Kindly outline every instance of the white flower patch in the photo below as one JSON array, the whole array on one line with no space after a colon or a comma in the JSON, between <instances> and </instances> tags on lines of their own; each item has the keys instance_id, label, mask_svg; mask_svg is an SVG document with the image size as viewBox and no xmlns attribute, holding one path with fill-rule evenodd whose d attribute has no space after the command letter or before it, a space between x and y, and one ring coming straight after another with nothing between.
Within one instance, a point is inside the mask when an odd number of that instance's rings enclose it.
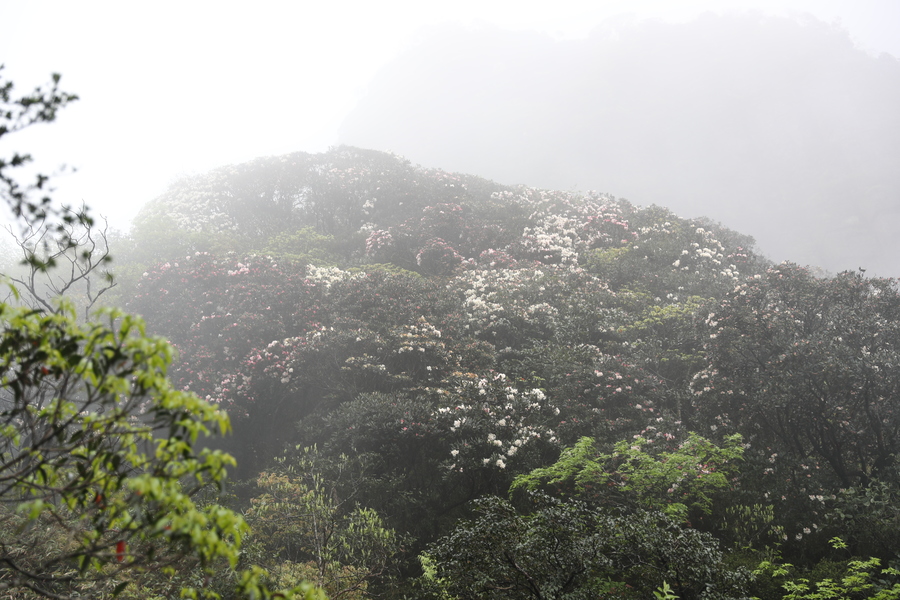
<instances>
[{"instance_id":1,"label":"white flower patch","mask_svg":"<svg viewBox=\"0 0 900 600\"><path fill-rule=\"evenodd\" d=\"M558 443L553 428L558 422L559 408L550 404L543 391L535 388L522 390L510 385L504 373L494 373L488 377L467 376L461 379L451 397L466 398L469 402L455 402L448 406L437 407L431 416L437 421L445 423L457 440L453 447L459 451L459 455L452 455L457 461L466 460L481 461L481 465L504 468L508 461L518 457L521 450L536 440L544 440L554 444ZM483 442L473 444L472 439L479 439ZM500 467L498 461L505 466Z\"/></svg>"},{"instance_id":2,"label":"white flower patch","mask_svg":"<svg viewBox=\"0 0 900 600\"><path fill-rule=\"evenodd\" d=\"M327 290L336 283L365 277L365 273L358 273L354 274L335 267L317 267L313 265L307 265L307 278L310 282L321 285Z\"/></svg>"}]
</instances>

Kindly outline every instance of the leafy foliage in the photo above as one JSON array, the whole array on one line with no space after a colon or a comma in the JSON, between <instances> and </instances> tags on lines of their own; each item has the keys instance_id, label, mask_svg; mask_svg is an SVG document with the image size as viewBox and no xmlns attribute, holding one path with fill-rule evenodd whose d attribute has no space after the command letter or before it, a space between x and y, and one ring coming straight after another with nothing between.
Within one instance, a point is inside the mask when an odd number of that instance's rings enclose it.
<instances>
[{"instance_id":1,"label":"leafy foliage","mask_svg":"<svg viewBox=\"0 0 900 600\"><path fill-rule=\"evenodd\" d=\"M795 458L828 468L843 487L867 482L883 473L893 462L900 440L898 413L893 401L900 391L897 365L900 317L900 295L893 280L866 279L860 274L844 273L833 278L818 279L804 269L784 263L767 271L765 276L740 284L710 311L703 324L710 365L696 375L692 385L699 406L712 422L728 430L752 426L762 439Z\"/></svg>"},{"instance_id":2,"label":"leafy foliage","mask_svg":"<svg viewBox=\"0 0 900 600\"><path fill-rule=\"evenodd\" d=\"M589 507L574 500L561 501L539 494L533 495L529 513L521 514L508 502L494 496L476 501L479 513L474 521L459 523L451 534L429 547L425 561L434 568L424 578L425 586L437 589L444 597L471 598L557 598L566 599L607 597L624 598L645 598L666 583L672 584L680 598L731 598L746 577L745 573L728 571L721 565L721 555L712 536L680 527L659 513L641 511L620 516Z\"/></svg>"},{"instance_id":3,"label":"leafy foliage","mask_svg":"<svg viewBox=\"0 0 900 600\"><path fill-rule=\"evenodd\" d=\"M257 486L262 493L252 499L248 519L280 585L291 587L305 580L314 582L332 598L366 598L369 582L387 574L391 558L399 551L400 539L393 531L385 527L381 517L372 509L359 506L353 482L344 481L350 473L350 459L343 455L330 466L314 449L306 448L294 461L283 460L275 470L261 473L257 480ZM290 581L286 577L287 568L297 574Z\"/></svg>"},{"instance_id":4,"label":"leafy foliage","mask_svg":"<svg viewBox=\"0 0 900 600\"><path fill-rule=\"evenodd\" d=\"M10 160L0 159L3 198L20 221L26 276L17 278L26 296L10 285L10 302L0 302L0 588L6 596L56 598L121 595L132 582L140 591L148 580L155 580L154 594L163 589L188 597L220 597L207 583L215 568L236 569L247 526L242 516L218 503L195 503L193 497L206 487L223 485L226 470L235 460L224 452L199 447L201 438L230 429L226 412L188 392L175 389L166 375L175 350L163 339L146 335L143 320L116 309L102 309L80 323L69 297L49 298L36 282L42 277L50 296L67 294L77 285L85 284L86 312L109 286L90 289L100 267L109 261L105 231L98 232L86 208L77 212L53 206L49 197L33 200L33 192L44 189L48 177L39 174L33 186L21 186L9 171L30 162L28 155L14 154ZM0 81L0 137L36 123L54 120L57 110L76 98L57 89L59 77L54 75L52 88L11 101L12 83ZM231 592L243 597L272 598L257 567L237 573ZM314 586L305 583L276 594L282 597L321 597ZM51 270L61 262L69 267L62 272ZM185 572L202 577L180 578Z\"/></svg>"},{"instance_id":5,"label":"leafy foliage","mask_svg":"<svg viewBox=\"0 0 900 600\"><path fill-rule=\"evenodd\" d=\"M246 525L240 515L214 504L199 508L190 497L207 483L221 483L233 458L218 451L193 448L199 437L228 430L228 415L194 395L171 388L165 373L174 352L162 339L146 337L141 320L117 311L108 311L102 322L77 323L70 307L63 303L57 312L48 313L1 304L0 369L3 373L0 451L2 466L0 495L4 500L3 519L8 527L32 527L41 522L54 535L36 552L11 538L1 544L4 584L8 589L23 587L51 597L94 581L120 580L128 571L154 569L173 564L186 554L197 557L200 566L210 566L224 558L234 567Z\"/></svg>"},{"instance_id":6,"label":"leafy foliage","mask_svg":"<svg viewBox=\"0 0 900 600\"><path fill-rule=\"evenodd\" d=\"M745 576L762 560L792 562L803 576L832 568L825 539L841 534L853 550L889 562L897 551L891 507L897 492L895 400L896 282L850 273L825 278L790 264L771 266L754 254L751 239L703 219L683 219L661 207L638 207L610 196L512 187L414 166L395 156L344 147L319 155L294 154L226 168L176 184L139 219L131 240L149 239L167 218L177 233L171 249L144 248L140 280L123 294L157 332L170 336L180 353L172 374L175 388L194 391L232 416L236 436L220 444L235 452L243 476L262 486L236 499L265 533L248 538L274 579L286 583L312 577L337 594L342 580L366 572L357 556L315 561L302 513L329 515L336 537L354 509L379 517L370 526L408 537L407 550L390 558L396 579L378 577L346 594L418 595L417 580L436 597L526 594L541 587L577 597L607 593L614 597L782 597L777 585ZM286 471L285 450L317 445L317 459ZM519 493L504 501L511 487L539 493L533 505ZM331 469L344 455L359 458L349 470ZM553 556L553 531L568 543ZM542 584L531 588L513 562ZM569 565L551 573L548 564Z\"/></svg>"},{"instance_id":7,"label":"leafy foliage","mask_svg":"<svg viewBox=\"0 0 900 600\"><path fill-rule=\"evenodd\" d=\"M891 583L881 578L886 576L895 581L900 575L900 571L890 567L880 570L881 561L877 558L870 558L866 560L848 560L842 570L839 578L826 577L816 581L801 577L784 580L781 587L787 592L782 600L823 600L845 598L865 598L869 600L888 600L900 598L900 583ZM779 579L786 578L792 571L794 565L786 564L779 565L763 561L756 574L767 575ZM840 538L833 538L830 543L836 549L843 549L847 547Z\"/></svg>"},{"instance_id":8,"label":"leafy foliage","mask_svg":"<svg viewBox=\"0 0 900 600\"><path fill-rule=\"evenodd\" d=\"M711 509L714 492L730 487L730 476L735 473L743 451L740 435L730 436L722 448L695 434L691 434L675 450L658 452L655 456L649 452L654 440L639 436L631 441L623 441L616 444L611 454L597 453L592 438L583 438L573 447L563 451L558 462L549 467L537 469L516 479L510 489L536 490L541 485L558 486L568 484L579 498L589 498L601 504L631 508L637 506L660 511L679 522L687 521L689 509L708 514Z\"/></svg>"}]
</instances>

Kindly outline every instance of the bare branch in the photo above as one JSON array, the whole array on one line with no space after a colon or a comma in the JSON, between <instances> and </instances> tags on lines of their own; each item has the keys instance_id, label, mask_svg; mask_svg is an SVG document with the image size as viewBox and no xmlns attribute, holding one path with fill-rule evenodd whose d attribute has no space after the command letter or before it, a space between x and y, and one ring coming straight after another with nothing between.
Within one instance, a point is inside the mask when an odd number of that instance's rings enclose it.
<instances>
[{"instance_id":1,"label":"bare branch","mask_svg":"<svg viewBox=\"0 0 900 600\"><path fill-rule=\"evenodd\" d=\"M72 217L72 221L64 227L64 235L60 238L55 227L49 227L43 221L17 235L9 226L6 230L12 235L21 253L24 273L15 274L10 278L18 286L22 296L21 301L32 308L55 313L58 309L53 299L65 296L77 302L83 310L83 314L86 319L103 294L117 285L108 267L111 259L108 241L108 222L102 217L102 225L79 218L80 212L64 209Z\"/></svg>"}]
</instances>

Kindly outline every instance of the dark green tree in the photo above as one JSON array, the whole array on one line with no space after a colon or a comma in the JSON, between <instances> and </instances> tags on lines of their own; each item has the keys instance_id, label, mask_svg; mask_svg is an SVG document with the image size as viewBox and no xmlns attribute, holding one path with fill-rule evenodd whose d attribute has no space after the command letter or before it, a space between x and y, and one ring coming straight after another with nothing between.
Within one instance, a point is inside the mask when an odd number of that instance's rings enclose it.
<instances>
[{"instance_id":1,"label":"dark green tree","mask_svg":"<svg viewBox=\"0 0 900 600\"><path fill-rule=\"evenodd\" d=\"M699 598L716 599L740 598L748 579L747 572L726 569L716 542L711 535L680 526L660 513L640 511L621 516L588 506L574 499L560 500L540 494L532 494L527 511L520 512L509 502L497 497L487 497L476 501L477 515L473 520L461 521L451 533L431 545L423 557L424 584L436 597L526 599L648 598L667 584L683 600Z\"/></svg>"},{"instance_id":2,"label":"dark green tree","mask_svg":"<svg viewBox=\"0 0 900 600\"><path fill-rule=\"evenodd\" d=\"M766 448L773 461L781 454L804 466L810 476L824 471L839 488L868 483L893 465L900 446L900 409L896 401L900 393L900 295L894 280L868 278L859 273L845 272L834 277L818 278L807 270L787 263L769 269L764 276L741 283L701 317L700 330L710 365L695 376L692 383L697 410L706 418L707 425L715 430L743 432L757 449Z\"/></svg>"}]
</instances>

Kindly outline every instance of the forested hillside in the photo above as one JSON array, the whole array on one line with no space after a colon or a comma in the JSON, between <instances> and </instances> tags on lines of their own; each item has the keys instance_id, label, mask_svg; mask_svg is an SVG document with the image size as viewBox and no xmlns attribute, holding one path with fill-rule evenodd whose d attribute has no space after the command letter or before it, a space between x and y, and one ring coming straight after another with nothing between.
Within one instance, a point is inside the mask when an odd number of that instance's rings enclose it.
<instances>
[{"instance_id":1,"label":"forested hillside","mask_svg":"<svg viewBox=\"0 0 900 600\"><path fill-rule=\"evenodd\" d=\"M763 598L900 598L893 570L900 544L899 496L900 295L895 281L849 271L830 278L795 263L770 264L756 255L752 238L703 219L684 219L659 206L639 207L611 196L502 185L473 176L419 167L393 155L343 146L319 155L296 153L223 168L180 181L144 209L128 238L113 240L120 282L115 299L175 345L179 358L169 373L175 387L195 393L229 412L235 433L215 443L237 458L231 502L245 514L252 528L245 558L266 566L278 586L310 578L335 598ZM845 595L817 595L831 586Z\"/></svg>"}]
</instances>

